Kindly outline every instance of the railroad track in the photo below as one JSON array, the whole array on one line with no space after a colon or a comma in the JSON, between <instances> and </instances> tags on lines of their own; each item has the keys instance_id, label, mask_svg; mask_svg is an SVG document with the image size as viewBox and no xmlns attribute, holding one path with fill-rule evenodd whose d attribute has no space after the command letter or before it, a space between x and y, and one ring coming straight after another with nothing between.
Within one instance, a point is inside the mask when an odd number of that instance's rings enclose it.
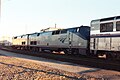
<instances>
[{"instance_id":1,"label":"railroad track","mask_svg":"<svg viewBox=\"0 0 120 80\"><path fill-rule=\"evenodd\" d=\"M0 48L0 49L12 52L23 54L35 56L37 56L50 59L59 60L60 61L73 63L87 66L92 67L105 69L114 70L120 71L120 66L119 61L115 60L107 60L103 59L93 58L80 56L75 55L77 56L65 55L61 55L49 53L43 52L34 52L28 51L22 50L24 51L14 49L6 48Z\"/></svg>"}]
</instances>

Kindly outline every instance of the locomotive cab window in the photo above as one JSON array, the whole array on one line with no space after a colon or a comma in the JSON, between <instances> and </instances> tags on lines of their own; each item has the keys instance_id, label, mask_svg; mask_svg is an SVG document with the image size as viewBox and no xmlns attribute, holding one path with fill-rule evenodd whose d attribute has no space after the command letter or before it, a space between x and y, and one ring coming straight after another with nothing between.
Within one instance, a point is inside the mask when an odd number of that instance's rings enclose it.
<instances>
[{"instance_id":1,"label":"locomotive cab window","mask_svg":"<svg viewBox=\"0 0 120 80\"><path fill-rule=\"evenodd\" d=\"M104 23L100 24L100 32L112 32L113 30L113 23L111 22L109 23Z\"/></svg>"},{"instance_id":2,"label":"locomotive cab window","mask_svg":"<svg viewBox=\"0 0 120 80\"><path fill-rule=\"evenodd\" d=\"M77 32L81 31L80 30L80 28L77 28Z\"/></svg>"},{"instance_id":3,"label":"locomotive cab window","mask_svg":"<svg viewBox=\"0 0 120 80\"><path fill-rule=\"evenodd\" d=\"M52 35L56 35L60 33L60 30L56 30L58 31L54 31L53 30Z\"/></svg>"},{"instance_id":4,"label":"locomotive cab window","mask_svg":"<svg viewBox=\"0 0 120 80\"><path fill-rule=\"evenodd\" d=\"M120 31L120 21L117 21L116 24L116 31Z\"/></svg>"},{"instance_id":5,"label":"locomotive cab window","mask_svg":"<svg viewBox=\"0 0 120 80\"><path fill-rule=\"evenodd\" d=\"M57 30L55 34L59 34L60 33L59 29L58 32Z\"/></svg>"},{"instance_id":6,"label":"locomotive cab window","mask_svg":"<svg viewBox=\"0 0 120 80\"><path fill-rule=\"evenodd\" d=\"M62 31L61 29L61 34L67 33L67 29L63 29Z\"/></svg>"}]
</instances>

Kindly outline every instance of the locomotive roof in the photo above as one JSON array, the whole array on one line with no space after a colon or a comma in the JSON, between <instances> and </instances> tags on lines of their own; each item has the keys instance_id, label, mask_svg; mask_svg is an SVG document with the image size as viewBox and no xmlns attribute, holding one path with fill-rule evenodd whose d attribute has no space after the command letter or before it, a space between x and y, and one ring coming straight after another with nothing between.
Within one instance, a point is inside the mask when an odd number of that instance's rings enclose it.
<instances>
[{"instance_id":1,"label":"locomotive roof","mask_svg":"<svg viewBox=\"0 0 120 80\"><path fill-rule=\"evenodd\" d=\"M59 29L51 31L45 31L32 33L20 35L18 36L13 36L16 37L26 36L30 35L43 33L56 31L59 30L67 30L77 28L84 27L88 27L90 26L85 26L81 25L83 26L69 28L63 29Z\"/></svg>"}]
</instances>

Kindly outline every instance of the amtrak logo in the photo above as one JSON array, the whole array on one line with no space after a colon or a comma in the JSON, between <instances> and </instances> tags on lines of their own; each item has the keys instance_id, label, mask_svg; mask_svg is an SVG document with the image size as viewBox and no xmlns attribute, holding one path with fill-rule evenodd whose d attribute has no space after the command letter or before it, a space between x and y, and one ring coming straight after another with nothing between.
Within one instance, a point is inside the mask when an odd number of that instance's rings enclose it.
<instances>
[{"instance_id":1,"label":"amtrak logo","mask_svg":"<svg viewBox=\"0 0 120 80\"><path fill-rule=\"evenodd\" d=\"M62 37L57 39L59 40L59 41L63 43L65 42L66 38L67 37Z\"/></svg>"}]
</instances>

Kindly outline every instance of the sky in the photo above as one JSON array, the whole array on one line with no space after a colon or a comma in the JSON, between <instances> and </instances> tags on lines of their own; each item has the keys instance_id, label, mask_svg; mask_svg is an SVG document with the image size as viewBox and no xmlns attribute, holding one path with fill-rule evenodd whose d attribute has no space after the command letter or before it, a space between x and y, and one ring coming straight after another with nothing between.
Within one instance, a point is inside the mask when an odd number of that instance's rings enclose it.
<instances>
[{"instance_id":1,"label":"sky","mask_svg":"<svg viewBox=\"0 0 120 80\"><path fill-rule=\"evenodd\" d=\"M82 26L80 25L90 26L90 22L91 20L103 18L108 17L116 16L120 15L120 0L1 0L1 13L0 32L0 36L15 36L24 34L29 33L39 32L42 28L43 29L50 27L54 27L56 23L58 28L68 28Z\"/></svg>"}]
</instances>

